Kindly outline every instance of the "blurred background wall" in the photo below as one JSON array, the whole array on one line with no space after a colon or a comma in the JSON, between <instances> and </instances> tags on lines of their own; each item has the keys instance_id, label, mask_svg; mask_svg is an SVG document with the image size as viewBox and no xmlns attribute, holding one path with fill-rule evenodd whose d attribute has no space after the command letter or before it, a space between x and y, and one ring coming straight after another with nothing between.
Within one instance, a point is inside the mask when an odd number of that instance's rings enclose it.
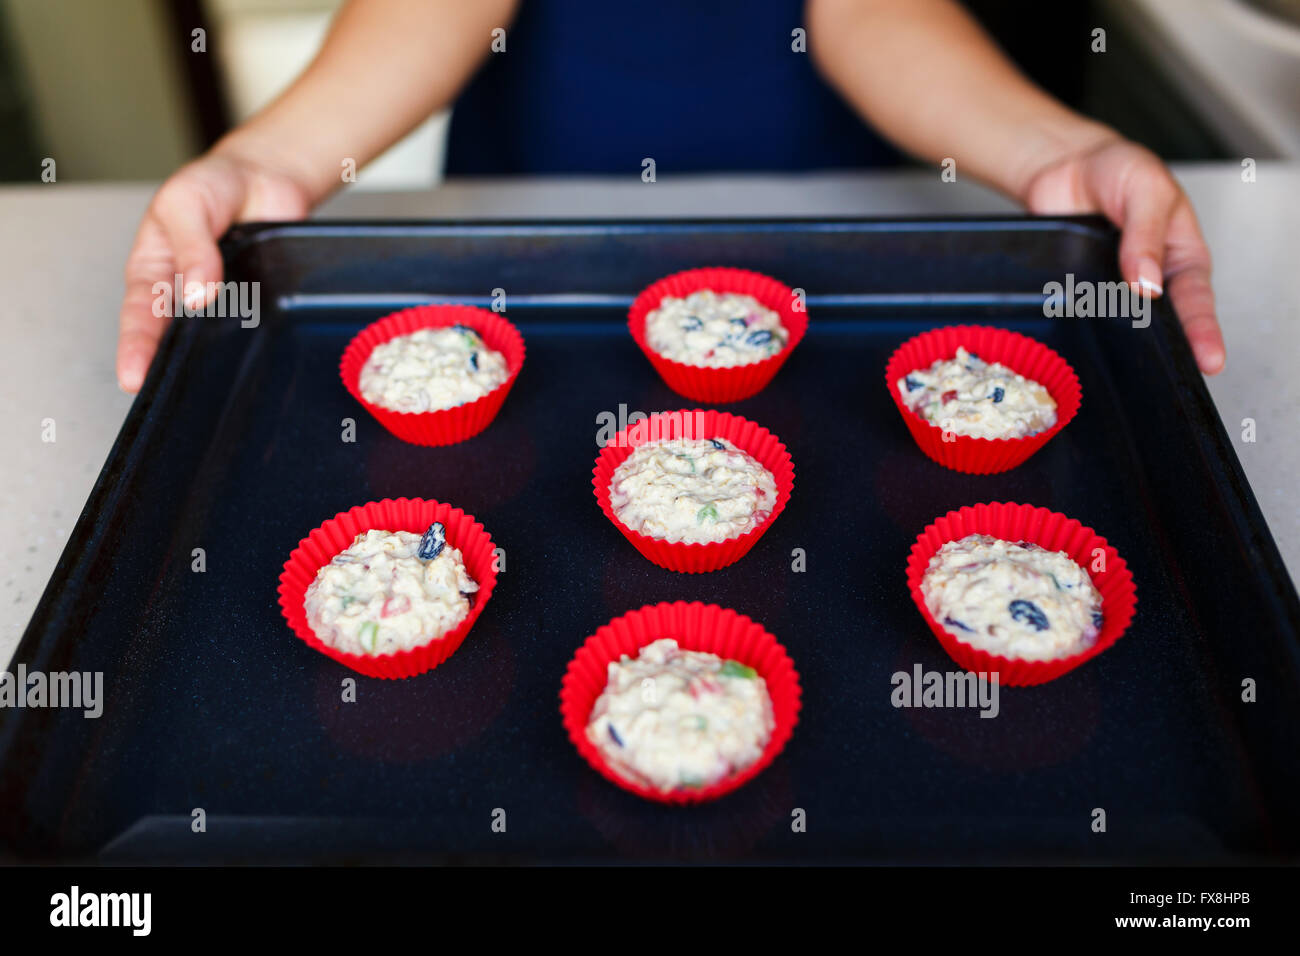
<instances>
[{"instance_id":1,"label":"blurred background wall","mask_svg":"<svg viewBox=\"0 0 1300 956\"><path fill-rule=\"evenodd\" d=\"M274 96L311 58L341 0L0 0L0 181L39 182L43 157L55 157L59 180L158 180ZM968 0L967 4L1027 73L1068 103L1111 124L1171 160L1300 157L1300 0L1081 0L1066 3L1035 0ZM447 115L434 117L361 174L356 188L422 188L440 180ZM1105 29L1105 53L1090 50L1092 30ZM205 52L191 51L195 29L204 31Z\"/></svg>"},{"instance_id":2,"label":"blurred background wall","mask_svg":"<svg viewBox=\"0 0 1300 956\"><path fill-rule=\"evenodd\" d=\"M235 123L250 115L284 89L310 61L324 37L334 11L342 4L342 0L206 0L202 7L218 41L212 51L218 64L218 79ZM430 119L362 171L356 185L361 188L395 189L428 187L440 180L449 110Z\"/></svg>"},{"instance_id":3,"label":"blurred background wall","mask_svg":"<svg viewBox=\"0 0 1300 956\"><path fill-rule=\"evenodd\" d=\"M228 126L249 116L279 93L313 57L341 0L0 0L0 154L0 178L14 181L39 180L41 158L55 157L59 181L96 180L159 180L215 140ZM440 177L448 112L432 118L360 173L357 188L418 188L432 186ZM195 29L202 29L206 52L193 52Z\"/></svg>"},{"instance_id":4,"label":"blurred background wall","mask_svg":"<svg viewBox=\"0 0 1300 956\"><path fill-rule=\"evenodd\" d=\"M59 180L158 178L192 154L196 146L184 114L188 104L175 58L167 50L167 16L155 0L0 0L0 35L4 38L5 116L5 153L13 141L28 162L34 156L56 158ZM40 164L13 178L39 179Z\"/></svg>"}]
</instances>

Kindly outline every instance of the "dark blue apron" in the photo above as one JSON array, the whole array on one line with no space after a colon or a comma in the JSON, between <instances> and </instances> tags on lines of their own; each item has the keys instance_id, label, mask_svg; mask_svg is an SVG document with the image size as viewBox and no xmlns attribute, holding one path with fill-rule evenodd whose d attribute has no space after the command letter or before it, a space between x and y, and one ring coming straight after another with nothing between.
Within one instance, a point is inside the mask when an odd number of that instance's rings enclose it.
<instances>
[{"instance_id":1,"label":"dark blue apron","mask_svg":"<svg viewBox=\"0 0 1300 956\"><path fill-rule=\"evenodd\" d=\"M773 171L889 165L898 162L898 154L873 134L817 76L809 54L792 51L792 30L802 26L803 0L650 0L525 0L506 37L506 53L493 53L455 105L448 147L448 174L640 173L644 158L653 158L660 178L678 172L726 170Z\"/></svg>"}]
</instances>

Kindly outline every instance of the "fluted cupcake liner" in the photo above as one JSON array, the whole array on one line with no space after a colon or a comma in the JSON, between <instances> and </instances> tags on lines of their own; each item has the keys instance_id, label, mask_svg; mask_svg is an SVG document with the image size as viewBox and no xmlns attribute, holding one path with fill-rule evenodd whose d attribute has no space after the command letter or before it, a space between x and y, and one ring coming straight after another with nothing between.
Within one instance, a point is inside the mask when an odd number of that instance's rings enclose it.
<instances>
[{"instance_id":1,"label":"fluted cupcake liner","mask_svg":"<svg viewBox=\"0 0 1300 956\"><path fill-rule=\"evenodd\" d=\"M928 625L951 658L967 671L997 673L1003 686L1025 686L1039 684L1055 679L1105 651L1125 633L1134 615L1137 601L1135 581L1127 565L1106 539L1076 520L1041 507L1011 503L986 503L960 508L937 519L918 536L907 562L907 583L913 599ZM1072 656L1040 662L995 656L965 643L935 621L926 604L920 585L932 557L944 544L973 534L985 534L1013 542L1029 541L1051 551L1063 551L1087 572L1102 598L1103 627L1092 646Z\"/></svg>"},{"instance_id":2,"label":"fluted cupcake liner","mask_svg":"<svg viewBox=\"0 0 1300 956\"><path fill-rule=\"evenodd\" d=\"M278 588L280 609L294 633L308 645L359 673L379 678L405 678L431 670L451 656L462 643L490 600L497 579L493 541L480 523L460 509L432 500L400 498L368 503L337 514L301 540L284 565ZM445 634L411 650L379 655L350 654L325 644L310 627L304 605L306 591L320 569L354 542L355 536L370 530L423 534L435 520L445 525L447 545L460 549L468 575L479 585L466 619Z\"/></svg>"},{"instance_id":3,"label":"fluted cupcake liner","mask_svg":"<svg viewBox=\"0 0 1300 956\"><path fill-rule=\"evenodd\" d=\"M746 616L717 605L682 601L646 606L613 619L585 641L567 667L560 694L561 712L568 735L583 758L606 779L626 790L647 799L677 805L694 804L716 799L741 787L768 766L784 748L798 721L801 693L798 675L784 647L763 627ZM606 760L585 734L594 704L608 683L608 665L626 655L634 658L645 645L662 638L673 638L682 649L711 653L752 667L765 682L772 704L775 727L759 759L749 767L709 786L661 791L622 776Z\"/></svg>"},{"instance_id":4,"label":"fluted cupcake liner","mask_svg":"<svg viewBox=\"0 0 1300 956\"><path fill-rule=\"evenodd\" d=\"M1081 388L1075 371L1058 353L1027 336L994 327L961 325L943 327L924 332L904 342L887 361L886 387L918 446L929 458L950 469L970 474L991 474L1009 470L1024 462L1071 421L1081 406ZM949 433L922 418L905 404L897 388L897 381L913 371L929 368L935 361L953 359L960 345L986 362L998 362L1043 386L1057 403L1057 420L1052 427L1029 437L989 439Z\"/></svg>"},{"instance_id":5,"label":"fluted cupcake liner","mask_svg":"<svg viewBox=\"0 0 1300 956\"><path fill-rule=\"evenodd\" d=\"M515 326L497 313L466 305L439 304L413 307L390 314L365 327L350 341L341 358L340 375L346 388L387 431L404 441L425 446L440 446L458 443L483 431L497 415L519 373L525 358L524 340ZM502 354L507 363L508 379L489 393L473 401L447 409L424 412L400 412L371 402L364 398L360 389L361 371L374 348L396 337L427 328L450 327L459 324L475 329L489 348Z\"/></svg>"},{"instance_id":6,"label":"fluted cupcake liner","mask_svg":"<svg viewBox=\"0 0 1300 956\"><path fill-rule=\"evenodd\" d=\"M741 560L787 506L793 488L794 470L791 456L777 437L766 429L742 417L714 410L694 409L657 413L639 421L620 432L601 450L593 470L593 489L597 502L606 516L644 557L659 566L673 571L695 573L717 570ZM747 453L772 473L776 483L777 500L766 520L746 533L720 542L696 543L672 542L642 534L630 528L617 518L611 504L611 484L615 470L645 441L674 438L723 438Z\"/></svg>"},{"instance_id":7,"label":"fluted cupcake liner","mask_svg":"<svg viewBox=\"0 0 1300 956\"><path fill-rule=\"evenodd\" d=\"M808 325L808 312L795 310L793 289L774 279L756 272L735 268L711 267L683 271L658 280L639 294L629 309L629 329L634 339L666 384L677 393L694 401L713 403L734 402L753 396L768 384L804 336ZM751 296L764 306L777 313L788 334L786 345L779 353L757 362L728 368L707 368L674 361L655 351L646 340L646 317L668 296L680 298L705 289L721 294L741 294Z\"/></svg>"}]
</instances>

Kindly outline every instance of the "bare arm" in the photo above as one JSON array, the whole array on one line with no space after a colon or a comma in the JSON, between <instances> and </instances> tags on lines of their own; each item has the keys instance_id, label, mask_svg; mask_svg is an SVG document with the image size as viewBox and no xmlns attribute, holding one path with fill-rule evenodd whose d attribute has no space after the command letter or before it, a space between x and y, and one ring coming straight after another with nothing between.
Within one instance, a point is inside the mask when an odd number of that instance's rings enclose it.
<instances>
[{"instance_id":1,"label":"bare arm","mask_svg":"<svg viewBox=\"0 0 1300 956\"><path fill-rule=\"evenodd\" d=\"M1224 346L1212 300L1209 254L1187 197L1157 157L1106 127L1071 111L1026 80L961 6L950 0L808 0L806 13L813 59L824 76L866 120L905 151L935 163L951 156L959 169L1000 189L1038 213L1101 212L1122 229L1120 267L1125 279L1160 295L1167 286L1203 372L1214 374L1224 366Z\"/></svg>"},{"instance_id":2,"label":"bare arm","mask_svg":"<svg viewBox=\"0 0 1300 956\"><path fill-rule=\"evenodd\" d=\"M519 0L351 0L337 14L326 40L312 63L278 99L222 140L213 151L254 157L296 178L315 203L339 186L342 160L350 157L363 166L437 111L449 105L489 52L492 29L509 26Z\"/></svg>"}]
</instances>

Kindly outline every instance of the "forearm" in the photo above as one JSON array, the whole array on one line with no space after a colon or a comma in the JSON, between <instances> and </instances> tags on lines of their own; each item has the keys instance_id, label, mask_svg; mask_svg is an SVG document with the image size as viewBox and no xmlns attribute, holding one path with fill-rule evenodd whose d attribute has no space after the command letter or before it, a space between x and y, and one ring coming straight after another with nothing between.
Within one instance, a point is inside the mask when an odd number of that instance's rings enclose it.
<instances>
[{"instance_id":1,"label":"forearm","mask_svg":"<svg viewBox=\"0 0 1300 956\"><path fill-rule=\"evenodd\" d=\"M326 40L312 63L281 96L214 146L215 153L239 156L293 177L316 203L342 184L343 162L351 159L359 169L432 114L449 104L489 52L493 28L508 26L519 0L350 0L336 16Z\"/></svg>"},{"instance_id":2,"label":"forearm","mask_svg":"<svg viewBox=\"0 0 1300 956\"><path fill-rule=\"evenodd\" d=\"M806 12L811 52L821 73L869 123L903 150L934 163L952 157L960 172L968 173L1023 201L1034 175L1066 156L1096 146L1117 135L1106 127L1071 111L1026 80L961 6L950 0L808 0Z\"/></svg>"}]
</instances>

